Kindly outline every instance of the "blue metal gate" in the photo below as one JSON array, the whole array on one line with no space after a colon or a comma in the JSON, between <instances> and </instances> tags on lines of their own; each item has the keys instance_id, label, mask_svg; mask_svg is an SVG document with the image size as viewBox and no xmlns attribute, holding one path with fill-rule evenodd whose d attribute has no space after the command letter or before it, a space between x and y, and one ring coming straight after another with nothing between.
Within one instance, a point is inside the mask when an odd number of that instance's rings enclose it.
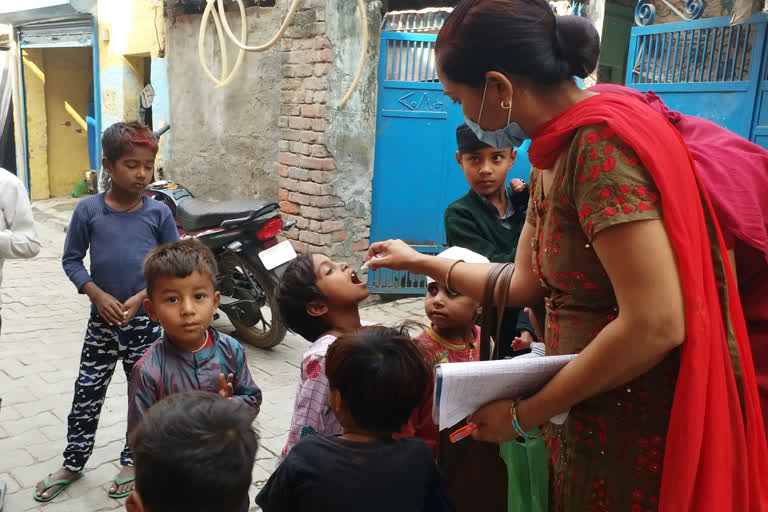
<instances>
[{"instance_id":1,"label":"blue metal gate","mask_svg":"<svg viewBox=\"0 0 768 512\"><path fill-rule=\"evenodd\" d=\"M628 86L643 91L651 90L659 95L671 109L710 120L768 149L768 70L766 63L766 16L759 14L740 25L730 26L730 16L632 28L626 81Z\"/></svg>"},{"instance_id":2,"label":"blue metal gate","mask_svg":"<svg viewBox=\"0 0 768 512\"><path fill-rule=\"evenodd\" d=\"M386 30L381 36L375 160L373 181L371 239L375 241L399 237L422 252L437 253L444 248L443 212L449 203L466 193L467 184L455 161L455 128L464 121L461 108L445 96L436 75L434 48L436 34L391 32ZM421 293L425 288L424 277L403 272L380 270L369 274L369 289L379 293Z\"/></svg>"}]
</instances>

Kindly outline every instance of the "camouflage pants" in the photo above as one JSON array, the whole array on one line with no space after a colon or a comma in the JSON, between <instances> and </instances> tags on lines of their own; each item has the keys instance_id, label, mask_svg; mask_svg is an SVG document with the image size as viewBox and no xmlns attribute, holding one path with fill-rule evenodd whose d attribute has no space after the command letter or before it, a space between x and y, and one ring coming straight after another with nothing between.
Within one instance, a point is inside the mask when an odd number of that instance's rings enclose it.
<instances>
[{"instance_id":1,"label":"camouflage pants","mask_svg":"<svg viewBox=\"0 0 768 512\"><path fill-rule=\"evenodd\" d=\"M71 471L81 471L85 465L93 450L98 422L109 384L119 359L121 359L126 378L129 382L132 368L153 341L161 335L161 327L141 311L124 327L112 327L96 313L92 314L87 327L80 363L79 375L75 382L73 403L68 418L67 446L64 452L64 468ZM127 442L120 456L121 465L133 465L133 457Z\"/></svg>"}]
</instances>

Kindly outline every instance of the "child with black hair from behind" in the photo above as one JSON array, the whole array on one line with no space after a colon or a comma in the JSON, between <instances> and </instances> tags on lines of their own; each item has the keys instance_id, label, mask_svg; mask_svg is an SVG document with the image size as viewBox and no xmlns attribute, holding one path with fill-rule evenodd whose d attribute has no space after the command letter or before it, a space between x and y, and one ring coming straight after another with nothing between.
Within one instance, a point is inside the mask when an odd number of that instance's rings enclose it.
<instances>
[{"instance_id":1,"label":"child with black hair from behind","mask_svg":"<svg viewBox=\"0 0 768 512\"><path fill-rule=\"evenodd\" d=\"M200 391L190 391L169 396L155 404L146 414L130 437L130 444L134 453L136 473L135 480L136 491L127 498L126 512L246 512L249 507L248 491L252 481L252 474L258 438L252 427L253 416L249 410L217 394Z\"/></svg>"},{"instance_id":2,"label":"child with black hair from behind","mask_svg":"<svg viewBox=\"0 0 768 512\"><path fill-rule=\"evenodd\" d=\"M315 510L346 512L397 512L451 511L440 486L440 478L430 448L419 438L393 439L392 435L400 430L423 397L431 375L417 347L405 330L380 327L367 327L344 333L333 342L326 354L326 372L330 385L330 405L344 432L338 436L309 436L299 442L285 458L256 498L256 503L266 512L281 512Z\"/></svg>"}]
</instances>

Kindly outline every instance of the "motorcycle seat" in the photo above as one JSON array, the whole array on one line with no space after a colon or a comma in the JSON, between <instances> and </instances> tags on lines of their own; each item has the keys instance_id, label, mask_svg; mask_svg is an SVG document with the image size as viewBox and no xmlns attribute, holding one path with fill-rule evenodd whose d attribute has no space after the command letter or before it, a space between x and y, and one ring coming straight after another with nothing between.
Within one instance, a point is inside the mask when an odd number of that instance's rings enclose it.
<instances>
[{"instance_id":1,"label":"motorcycle seat","mask_svg":"<svg viewBox=\"0 0 768 512\"><path fill-rule=\"evenodd\" d=\"M207 201L195 198L189 198L180 202L177 208L179 222L185 231L189 232L218 227L226 220L245 218L257 211L257 216L278 209L277 202L258 199L238 199L218 202L214 201Z\"/></svg>"}]
</instances>

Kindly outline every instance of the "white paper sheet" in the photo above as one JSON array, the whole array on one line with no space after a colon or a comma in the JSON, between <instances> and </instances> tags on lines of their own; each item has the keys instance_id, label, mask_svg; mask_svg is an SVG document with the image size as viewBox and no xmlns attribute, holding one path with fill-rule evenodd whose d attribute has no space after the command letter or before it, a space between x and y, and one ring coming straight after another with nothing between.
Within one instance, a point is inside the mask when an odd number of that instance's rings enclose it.
<instances>
[{"instance_id":1,"label":"white paper sheet","mask_svg":"<svg viewBox=\"0 0 768 512\"><path fill-rule=\"evenodd\" d=\"M576 356L572 355L537 357L524 359L516 358L504 360L441 364L437 367L433 411L433 418L441 430L451 427L484 405L497 400L511 399L532 394L542 387L564 366Z\"/></svg>"}]
</instances>

